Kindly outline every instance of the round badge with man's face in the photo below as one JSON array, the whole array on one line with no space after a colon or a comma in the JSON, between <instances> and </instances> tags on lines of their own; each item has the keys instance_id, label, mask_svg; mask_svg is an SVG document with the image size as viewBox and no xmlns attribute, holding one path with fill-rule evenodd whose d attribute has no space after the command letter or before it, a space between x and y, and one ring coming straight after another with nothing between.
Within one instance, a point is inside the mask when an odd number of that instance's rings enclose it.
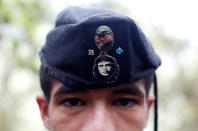
<instances>
[{"instance_id":1,"label":"round badge with man's face","mask_svg":"<svg viewBox=\"0 0 198 131\"><path fill-rule=\"evenodd\" d=\"M97 28L95 36L95 41L96 45L100 51L106 51L106 52L110 50L111 50L114 45L114 39L112 30L107 26L101 26Z\"/></svg>"},{"instance_id":2,"label":"round badge with man's face","mask_svg":"<svg viewBox=\"0 0 198 131\"><path fill-rule=\"evenodd\" d=\"M102 82L108 83L115 82L117 80L119 73L119 65L117 63L116 59L111 56L107 55L103 55L105 56L98 56L95 60L93 70L93 76L97 79Z\"/></svg>"}]
</instances>

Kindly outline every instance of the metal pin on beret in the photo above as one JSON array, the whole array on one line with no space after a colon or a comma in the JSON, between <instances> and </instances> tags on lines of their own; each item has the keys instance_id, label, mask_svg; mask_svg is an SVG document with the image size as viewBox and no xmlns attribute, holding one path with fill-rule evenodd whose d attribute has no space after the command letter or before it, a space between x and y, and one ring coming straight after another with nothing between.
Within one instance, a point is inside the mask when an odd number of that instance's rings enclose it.
<instances>
[{"instance_id":1,"label":"metal pin on beret","mask_svg":"<svg viewBox=\"0 0 198 131\"><path fill-rule=\"evenodd\" d=\"M151 73L154 73L156 69L160 66L161 60L155 52L149 40L148 40L134 20L117 12L105 9L70 7L61 12L57 17L55 27L48 33L45 44L40 53L42 65L50 76L62 82L70 88L99 88L110 87L126 83L133 82ZM157 98L157 84L155 78L155 95ZM156 117L155 124L157 120L157 110L155 111ZM157 107L157 103L155 103L155 107Z\"/></svg>"}]
</instances>

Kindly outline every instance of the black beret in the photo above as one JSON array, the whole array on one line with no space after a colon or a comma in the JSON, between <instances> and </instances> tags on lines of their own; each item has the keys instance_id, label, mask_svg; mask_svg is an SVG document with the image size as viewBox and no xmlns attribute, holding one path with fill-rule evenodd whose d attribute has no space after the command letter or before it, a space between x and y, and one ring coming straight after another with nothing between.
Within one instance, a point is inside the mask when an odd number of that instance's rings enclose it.
<instances>
[{"instance_id":1,"label":"black beret","mask_svg":"<svg viewBox=\"0 0 198 131\"><path fill-rule=\"evenodd\" d=\"M105 9L71 7L62 11L58 16L54 28L48 33L45 44L40 53L42 65L50 76L62 82L66 85L72 88L90 88L109 87L131 82L133 82L155 71L161 63L161 60L155 52L151 44L134 20L117 12Z\"/></svg>"}]
</instances>

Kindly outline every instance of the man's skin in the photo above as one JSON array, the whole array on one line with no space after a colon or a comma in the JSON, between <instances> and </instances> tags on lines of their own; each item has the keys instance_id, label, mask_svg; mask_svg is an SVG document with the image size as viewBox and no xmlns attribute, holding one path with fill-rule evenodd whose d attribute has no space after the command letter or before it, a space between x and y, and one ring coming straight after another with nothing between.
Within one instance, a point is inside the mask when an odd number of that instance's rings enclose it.
<instances>
[{"instance_id":1,"label":"man's skin","mask_svg":"<svg viewBox=\"0 0 198 131\"><path fill-rule=\"evenodd\" d=\"M76 90L66 87L60 82L53 79L52 82L52 87L49 104L46 98L42 95L37 97L37 102L39 106L43 122L46 128L47 128L51 131L142 131L145 127L147 123L149 109L154 101L155 97L149 96L147 99L146 94L144 78L132 83L120 85L112 88L90 89L86 90Z\"/></svg>"}]
</instances>

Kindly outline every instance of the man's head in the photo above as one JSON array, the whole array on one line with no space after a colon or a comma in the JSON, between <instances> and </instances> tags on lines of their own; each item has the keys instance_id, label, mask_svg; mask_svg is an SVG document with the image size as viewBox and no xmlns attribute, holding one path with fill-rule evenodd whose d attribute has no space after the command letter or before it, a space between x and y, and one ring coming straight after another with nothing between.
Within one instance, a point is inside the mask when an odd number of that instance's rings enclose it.
<instances>
[{"instance_id":1,"label":"man's head","mask_svg":"<svg viewBox=\"0 0 198 131\"><path fill-rule=\"evenodd\" d=\"M112 87L107 88L95 89L73 89L68 87L61 82L50 77L41 66L40 75L40 79L43 91L45 95L38 96L37 101L39 105L43 121L45 126L51 131L76 131L80 130L85 131L114 131L118 130L125 131L141 131L146 126L148 117L148 112L150 107L154 101L154 97L150 96L149 97L149 93L153 79L153 73L135 82L128 83Z\"/></svg>"},{"instance_id":2,"label":"man's head","mask_svg":"<svg viewBox=\"0 0 198 131\"><path fill-rule=\"evenodd\" d=\"M160 58L155 53L150 43L141 30L133 20L127 17L113 11L100 9L85 9L76 7L72 7L61 12L57 19L55 28L48 34L45 46L41 50L40 55L42 64L40 70L40 77L41 85L44 95L36 97L39 105L43 121L46 127L51 131L63 131L68 130L95 131L104 130L112 131L119 130L126 131L130 130L137 131L142 131L146 125L148 117L148 111L155 98L148 95L154 76L155 69L161 64Z\"/></svg>"}]
</instances>

